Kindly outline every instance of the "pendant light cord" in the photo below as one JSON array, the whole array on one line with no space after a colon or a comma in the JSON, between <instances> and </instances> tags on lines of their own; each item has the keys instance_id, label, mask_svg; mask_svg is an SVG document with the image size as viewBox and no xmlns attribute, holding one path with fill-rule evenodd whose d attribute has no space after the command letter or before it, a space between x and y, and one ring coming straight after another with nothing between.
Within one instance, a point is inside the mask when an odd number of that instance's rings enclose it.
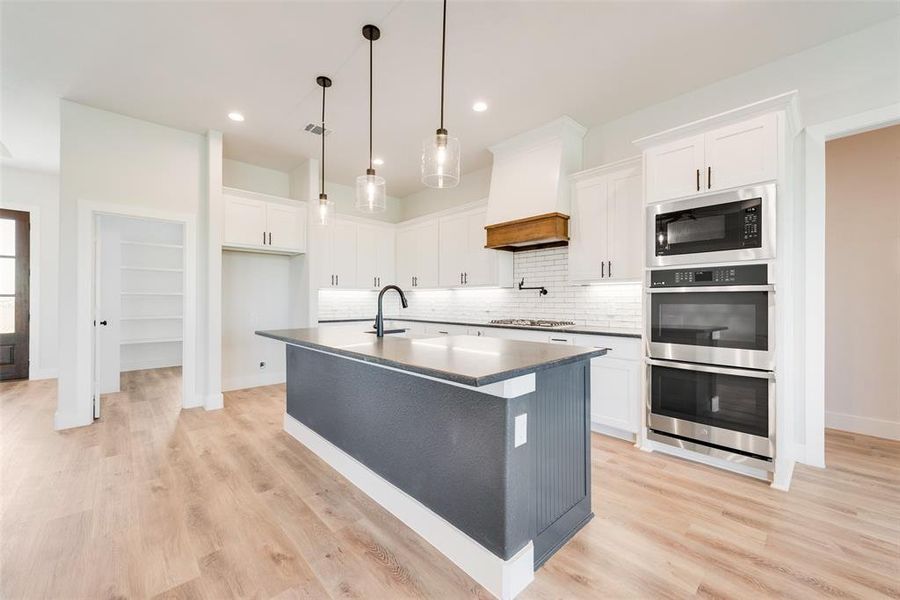
<instances>
[{"instance_id":1,"label":"pendant light cord","mask_svg":"<svg viewBox=\"0 0 900 600\"><path fill-rule=\"evenodd\" d=\"M369 132L370 136L369 159L369 170L373 170L373 40L370 39L370 75L369 104Z\"/></svg>"},{"instance_id":2,"label":"pendant light cord","mask_svg":"<svg viewBox=\"0 0 900 600\"><path fill-rule=\"evenodd\" d=\"M322 116L321 121L322 125L321 140L321 151L322 157L320 173L320 194L324 195L325 191L325 132L326 134L325 125L325 94L326 88L323 84L322 89Z\"/></svg>"},{"instance_id":3,"label":"pendant light cord","mask_svg":"<svg viewBox=\"0 0 900 600\"><path fill-rule=\"evenodd\" d=\"M446 28L447 0L444 0L443 5L442 45L441 70L441 91L440 114L440 128L444 130L444 89L445 67Z\"/></svg>"}]
</instances>

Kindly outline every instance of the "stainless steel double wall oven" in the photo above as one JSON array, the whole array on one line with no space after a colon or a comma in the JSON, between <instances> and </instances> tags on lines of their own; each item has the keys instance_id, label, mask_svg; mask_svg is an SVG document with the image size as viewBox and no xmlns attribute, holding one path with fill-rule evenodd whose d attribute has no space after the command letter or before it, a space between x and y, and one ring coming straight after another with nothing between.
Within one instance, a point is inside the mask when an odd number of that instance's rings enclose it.
<instances>
[{"instance_id":1,"label":"stainless steel double wall oven","mask_svg":"<svg viewBox=\"0 0 900 600\"><path fill-rule=\"evenodd\" d=\"M650 205L647 210L648 234L652 233L648 257L650 270L646 290L646 335L648 351L648 426L650 439L761 468L771 470L775 452L775 291L774 280L775 228L775 193L774 184L686 200Z\"/></svg>"}]
</instances>

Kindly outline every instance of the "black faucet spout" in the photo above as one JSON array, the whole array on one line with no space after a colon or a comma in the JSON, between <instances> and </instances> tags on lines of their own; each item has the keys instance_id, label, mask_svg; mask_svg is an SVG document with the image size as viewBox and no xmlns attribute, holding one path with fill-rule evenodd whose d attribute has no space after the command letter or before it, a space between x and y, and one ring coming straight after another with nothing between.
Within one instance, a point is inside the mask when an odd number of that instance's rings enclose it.
<instances>
[{"instance_id":1,"label":"black faucet spout","mask_svg":"<svg viewBox=\"0 0 900 600\"><path fill-rule=\"evenodd\" d=\"M403 290L394 284L386 286L380 290L377 303L377 313L374 326L376 330L376 337L384 337L383 301L383 297L386 292L390 290L396 290L400 297L401 304L404 309L408 307L408 302Z\"/></svg>"}]
</instances>

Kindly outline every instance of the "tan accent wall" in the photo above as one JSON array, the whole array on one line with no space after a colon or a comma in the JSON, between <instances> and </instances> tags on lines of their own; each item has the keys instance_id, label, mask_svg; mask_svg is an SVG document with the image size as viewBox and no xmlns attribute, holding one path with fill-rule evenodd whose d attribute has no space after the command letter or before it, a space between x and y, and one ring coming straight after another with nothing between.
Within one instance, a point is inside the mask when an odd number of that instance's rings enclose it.
<instances>
[{"instance_id":1,"label":"tan accent wall","mask_svg":"<svg viewBox=\"0 0 900 600\"><path fill-rule=\"evenodd\" d=\"M900 125L829 141L826 145L826 426L900 440Z\"/></svg>"}]
</instances>

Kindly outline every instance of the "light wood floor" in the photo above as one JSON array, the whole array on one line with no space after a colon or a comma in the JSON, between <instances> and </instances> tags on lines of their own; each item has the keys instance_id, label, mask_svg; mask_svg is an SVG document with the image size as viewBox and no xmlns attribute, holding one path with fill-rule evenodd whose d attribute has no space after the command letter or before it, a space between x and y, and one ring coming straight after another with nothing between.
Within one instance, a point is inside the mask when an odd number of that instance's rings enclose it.
<instances>
[{"instance_id":1,"label":"light wood floor","mask_svg":"<svg viewBox=\"0 0 900 600\"><path fill-rule=\"evenodd\" d=\"M227 394L224 411L178 410L179 372L171 369L126 374L123 392L105 397L101 421L90 427L59 433L52 430L56 382L0 383L0 434L2 441L0 592L3 598L324 598L487 597L486 592L432 548L281 431L284 387L272 386ZM593 437L593 486L595 519L539 571L523 598L766 598L900 598L900 444L837 432L827 433L827 470L798 467L790 494L773 491L763 483L669 457L641 452L626 443L597 435Z\"/></svg>"}]
</instances>

